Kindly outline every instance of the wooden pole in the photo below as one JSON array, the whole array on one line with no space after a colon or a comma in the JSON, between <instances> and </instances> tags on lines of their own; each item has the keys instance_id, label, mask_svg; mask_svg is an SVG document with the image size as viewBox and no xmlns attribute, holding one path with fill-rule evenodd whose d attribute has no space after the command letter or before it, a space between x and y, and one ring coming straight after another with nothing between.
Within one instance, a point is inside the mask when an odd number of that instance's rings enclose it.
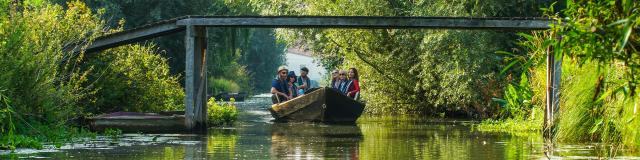
<instances>
[{"instance_id":1,"label":"wooden pole","mask_svg":"<svg viewBox=\"0 0 640 160\"><path fill-rule=\"evenodd\" d=\"M546 139L550 137L550 131L549 127L551 124L550 117L552 117L552 112L550 111L552 99L553 91L551 88L552 84L552 73L554 65L551 64L554 60L553 54L550 52L551 48L547 48L547 55L546 60L547 64L546 75L547 73L546 82L546 102L544 110L543 134L543 135Z\"/></svg>"},{"instance_id":2,"label":"wooden pole","mask_svg":"<svg viewBox=\"0 0 640 160\"><path fill-rule=\"evenodd\" d=\"M560 106L560 86L561 82L562 60L562 55L556 58L552 46L547 51L547 67L546 100L544 120L543 129L545 139L546 138L552 139L554 135L557 124L559 114Z\"/></svg>"},{"instance_id":3,"label":"wooden pole","mask_svg":"<svg viewBox=\"0 0 640 160\"><path fill-rule=\"evenodd\" d=\"M206 79L207 76L206 71L206 51L207 47L206 40L206 28L201 26L186 26L185 44L186 50L185 87L185 124L187 129L192 130L201 130L206 129L206 116L207 112L206 99L206 89L207 84Z\"/></svg>"}]
</instances>

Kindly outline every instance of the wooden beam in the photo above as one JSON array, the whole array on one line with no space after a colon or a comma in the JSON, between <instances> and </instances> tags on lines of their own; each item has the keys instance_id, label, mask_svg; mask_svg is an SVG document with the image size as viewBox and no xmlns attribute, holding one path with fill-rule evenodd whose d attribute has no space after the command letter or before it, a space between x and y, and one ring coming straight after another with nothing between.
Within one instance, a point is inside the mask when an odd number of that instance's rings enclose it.
<instances>
[{"instance_id":1,"label":"wooden beam","mask_svg":"<svg viewBox=\"0 0 640 160\"><path fill-rule=\"evenodd\" d=\"M171 21L166 21L147 25L137 28L115 33L106 35L98 38L94 40L92 44L87 47L85 51L87 53L91 53L119 46L138 42L174 33L184 31L185 27L176 25L175 20L169 20ZM72 51L76 53L80 51L80 48L74 48Z\"/></svg>"},{"instance_id":2,"label":"wooden beam","mask_svg":"<svg viewBox=\"0 0 640 160\"><path fill-rule=\"evenodd\" d=\"M207 78L206 69L206 51L207 47L206 40L206 28L199 26L186 26L185 43L186 50L185 89L185 124L188 130L202 130L206 128L206 118L207 110L206 101L207 96L206 91L206 76Z\"/></svg>"},{"instance_id":3,"label":"wooden beam","mask_svg":"<svg viewBox=\"0 0 640 160\"><path fill-rule=\"evenodd\" d=\"M97 38L91 45L86 48L86 52L89 53L119 46L138 42L173 33L184 31L186 25L213 27L227 27L280 28L395 28L399 29L404 28L456 29L515 30L542 30L550 28L550 24L555 23L552 20L543 18L528 18L514 17L492 18L454 17L392 17L358 16L185 16L150 24ZM73 48L68 49L76 53L80 51L80 48Z\"/></svg>"},{"instance_id":4,"label":"wooden beam","mask_svg":"<svg viewBox=\"0 0 640 160\"><path fill-rule=\"evenodd\" d=\"M546 95L546 104L544 110L543 136L548 139L552 140L556 131L557 127L557 123L559 115L560 105L560 86L561 82L562 62L562 55L557 58L554 52L554 48L550 47L547 50L547 72Z\"/></svg>"},{"instance_id":5,"label":"wooden beam","mask_svg":"<svg viewBox=\"0 0 640 160\"><path fill-rule=\"evenodd\" d=\"M214 27L253 27L282 28L422 28L445 29L504 29L527 30L540 30L549 29L553 21L549 19L537 18L515 18L511 17L503 18L483 18L461 17L381 17L359 16L264 16L244 17L198 16L191 16L177 21L177 25L183 26L192 25Z\"/></svg>"}]
</instances>

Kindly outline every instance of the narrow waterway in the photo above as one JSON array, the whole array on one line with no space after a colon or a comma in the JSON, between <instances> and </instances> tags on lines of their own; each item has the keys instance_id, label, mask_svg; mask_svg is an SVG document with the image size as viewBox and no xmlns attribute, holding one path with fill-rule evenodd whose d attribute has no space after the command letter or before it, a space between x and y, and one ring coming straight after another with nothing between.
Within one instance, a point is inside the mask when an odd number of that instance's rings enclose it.
<instances>
[{"instance_id":1,"label":"narrow waterway","mask_svg":"<svg viewBox=\"0 0 640 160\"><path fill-rule=\"evenodd\" d=\"M18 149L14 158L90 159L151 159L155 160L160 159L540 159L547 158L543 141L539 136L513 136L506 134L477 132L472 129L472 122L448 120L442 121L414 118L384 117L362 117L356 125L330 125L310 123L274 123L267 109L270 104L267 98L254 97L238 104L241 114L235 127L213 128L202 134L124 134L116 140L105 137L67 145L57 149L33 150ZM607 155L607 147L600 147L596 144L584 144L582 145L558 145L548 154L552 157L595 159ZM620 152L618 157L626 159L635 158Z\"/></svg>"}]
</instances>

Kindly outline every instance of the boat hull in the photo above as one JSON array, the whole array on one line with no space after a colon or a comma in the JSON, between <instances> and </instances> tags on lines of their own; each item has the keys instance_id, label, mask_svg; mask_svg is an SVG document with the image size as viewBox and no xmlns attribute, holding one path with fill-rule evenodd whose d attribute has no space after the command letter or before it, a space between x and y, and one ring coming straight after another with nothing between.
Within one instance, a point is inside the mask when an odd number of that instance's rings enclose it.
<instances>
[{"instance_id":1,"label":"boat hull","mask_svg":"<svg viewBox=\"0 0 640 160\"><path fill-rule=\"evenodd\" d=\"M111 129L118 129L126 133L136 133L140 132L145 133L162 133L183 132L187 130L185 123L185 115L162 115L150 113L121 112L115 112L117 113L108 114L95 117L92 117L88 119L90 126L92 130L100 132L110 128Z\"/></svg>"},{"instance_id":2,"label":"boat hull","mask_svg":"<svg viewBox=\"0 0 640 160\"><path fill-rule=\"evenodd\" d=\"M304 95L282 103L272 105L270 109L272 115L276 120L281 122L302 121L318 122L337 123L354 123L361 115L364 109L365 105L330 88L325 87L310 92Z\"/></svg>"}]
</instances>

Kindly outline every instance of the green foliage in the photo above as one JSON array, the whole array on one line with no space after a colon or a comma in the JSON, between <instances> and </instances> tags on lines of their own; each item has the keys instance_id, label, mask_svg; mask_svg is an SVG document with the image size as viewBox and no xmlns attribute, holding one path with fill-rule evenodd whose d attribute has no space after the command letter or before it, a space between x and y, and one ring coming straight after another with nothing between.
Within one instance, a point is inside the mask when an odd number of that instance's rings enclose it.
<instances>
[{"instance_id":1,"label":"green foliage","mask_svg":"<svg viewBox=\"0 0 640 160\"><path fill-rule=\"evenodd\" d=\"M618 86L611 89L621 93L627 94L631 97L635 96L638 89L637 85L640 81L637 75L640 68L640 55L638 49L640 46L640 2L629 0L618 1L612 0L593 1L585 0L572 0L562 12L568 18L563 25L554 25L550 32L562 37L561 39L554 39L552 44L555 49L554 55L558 56L564 54L577 60L580 65L593 61L599 62L598 68L606 67L609 65L623 65L622 69L624 74L623 78L626 84L617 84ZM565 19L559 16L553 16L559 21ZM612 94L602 96L608 96Z\"/></svg>"},{"instance_id":2,"label":"green foliage","mask_svg":"<svg viewBox=\"0 0 640 160\"><path fill-rule=\"evenodd\" d=\"M97 89L93 96L88 98L83 101L86 106L86 110L92 113L100 113L120 111L145 112L153 112L183 109L184 92L178 81L179 77L170 75L167 59L156 53L156 47L153 45L128 45L101 52L84 62L85 67L93 71L88 75L90 83L85 87L93 87Z\"/></svg>"},{"instance_id":3,"label":"green foliage","mask_svg":"<svg viewBox=\"0 0 640 160\"><path fill-rule=\"evenodd\" d=\"M169 76L166 60L158 55L153 55L153 46L127 46L110 50L105 54L98 54L85 61L84 53L73 53L67 51L75 47L82 48L87 46L77 44L87 44L106 30L100 14L93 14L85 4L79 1L68 1L66 7L51 4L47 1L26 1L22 3L15 1L7 5L0 3L4 10L0 16L0 96L0 148L12 149L18 147L40 148L44 142L58 146L77 137L96 136L85 129L73 126L80 116L85 116L87 111L97 113L106 107L104 102L108 97L109 102L119 103L123 110L152 111L181 106L183 94L176 77ZM107 97L112 93L124 91L135 91L135 95L122 95ZM129 98L126 102L118 100L123 97ZM94 108L98 102L101 106Z\"/></svg>"},{"instance_id":4,"label":"green foliage","mask_svg":"<svg viewBox=\"0 0 640 160\"><path fill-rule=\"evenodd\" d=\"M45 1L28 1L24 3L11 3L8 8L3 8L6 14L0 14L0 65L0 87L2 91L2 123L0 131L2 135L0 143L4 148L25 147L39 148L41 142L54 142L65 141L60 136L70 132L71 128L65 125L82 114L83 109L78 106L78 100L91 94L91 90L80 86L86 81L86 71L81 71L76 67L83 55L74 55L68 52L64 52L64 47L84 47L70 45L95 38L101 29L103 22L82 3L77 1L72 1L68 3L66 10L61 6L49 4Z\"/></svg>"},{"instance_id":5,"label":"green foliage","mask_svg":"<svg viewBox=\"0 0 640 160\"><path fill-rule=\"evenodd\" d=\"M273 29L224 28L208 28L208 43L207 67L210 78L216 79L220 78L230 80L239 85L242 91L249 92L254 91L263 92L269 89L274 70L284 62L284 43L276 41ZM147 1L115 0L87 0L87 4L95 10L103 9L105 13L102 17L106 19L109 26L116 27L121 19L127 21L123 28L128 29L150 23L187 15L255 15L252 8L247 6L245 1L213 0L183 0L179 1L169 0L158 0L151 3ZM185 60L184 52L183 33L160 37L153 40L162 51L164 57L169 57L168 61L172 74L184 73Z\"/></svg>"},{"instance_id":6,"label":"green foliage","mask_svg":"<svg viewBox=\"0 0 640 160\"><path fill-rule=\"evenodd\" d=\"M63 123L71 117L76 116L81 109L76 104L78 99L85 96L90 92L79 87L81 83L86 82L85 72L80 71L74 67L78 62L70 57L79 57L63 51L63 46L95 37L94 33L98 31L102 22L96 16L91 14L84 4L77 2L70 2L68 11L63 10L61 6L53 5L46 5L37 9L11 10L13 16L3 18L0 30L0 57L4 57L0 61L0 88L6 89L4 94L12 100L12 105L16 113L30 120L43 121L54 123Z\"/></svg>"},{"instance_id":7,"label":"green foliage","mask_svg":"<svg viewBox=\"0 0 640 160\"><path fill-rule=\"evenodd\" d=\"M298 30L279 30L280 36L291 44L303 42L327 69L356 67L360 71L361 86L363 98L368 102L367 112L385 114L394 113L461 113L474 117L487 117L498 110L492 102L492 98L502 94L502 80L498 78L498 72L502 67L501 58L494 52L517 47L509 40L517 38L514 33L490 31L430 30L402 30L390 29L352 30L330 29L302 29ZM453 2L441 0L431 1L387 1L379 0L331 1L325 0L315 1L297 0L295 1L251 1L252 5L259 9L263 15L296 15L367 16L464 16L468 17L525 16L536 16L539 3L532 1L489 1L457 0Z\"/></svg>"},{"instance_id":8,"label":"green foliage","mask_svg":"<svg viewBox=\"0 0 640 160\"><path fill-rule=\"evenodd\" d=\"M542 63L547 54L552 54L563 60L561 90L560 111L557 134L555 138L563 142L600 141L618 147L623 146L635 149L640 145L640 133L636 131L640 125L640 121L636 120L638 102L637 71L639 66L638 49L638 30L640 10L640 3L633 1L616 1L612 0L600 1L572 0L568 2L566 9L562 10L563 17L556 14L552 15L558 22L562 19L563 25L554 25L551 30L530 34L520 34L525 40L518 44L526 49L517 56L513 56L532 63L521 63L531 65L522 65L522 74L530 75L531 101L535 108L543 108L545 99L546 64ZM543 9L552 13L553 8ZM529 91L515 92L523 94ZM562 59L563 54L568 57ZM506 99L511 95L507 94Z\"/></svg>"},{"instance_id":9,"label":"green foliage","mask_svg":"<svg viewBox=\"0 0 640 160\"><path fill-rule=\"evenodd\" d=\"M112 141L114 142L119 140L119 138L122 134L122 130L118 129L106 128L104 131L103 135L107 137Z\"/></svg>"},{"instance_id":10,"label":"green foliage","mask_svg":"<svg viewBox=\"0 0 640 160\"><path fill-rule=\"evenodd\" d=\"M594 72L592 68L598 68L598 64L594 62L586 62L580 66L576 63L568 64L563 65L563 73L572 73L563 76L561 106L573 106L561 108L560 113L560 120L558 132L556 138L561 141L570 142L595 141L599 141L618 146L625 145L632 148L638 148L640 136L636 130L640 125L636 119L637 99L627 98L625 94L621 93L616 93L601 101L597 100L599 97L597 92L605 90L612 90L616 84L624 83L624 74L621 69L614 67L600 67L600 72ZM609 79L609 84L602 84L602 79Z\"/></svg>"},{"instance_id":11,"label":"green foliage","mask_svg":"<svg viewBox=\"0 0 640 160\"><path fill-rule=\"evenodd\" d=\"M518 136L533 136L531 135L541 136L540 134L542 129L543 121L543 115L544 113L540 107L536 107L531 110L530 118L523 119L513 118L493 120L491 119L483 120L480 124L474 125L474 128L480 131L487 132L503 132L512 134Z\"/></svg>"},{"instance_id":12,"label":"green foliage","mask_svg":"<svg viewBox=\"0 0 640 160\"><path fill-rule=\"evenodd\" d=\"M214 95L216 94L225 92L230 93L238 93L240 90L240 86L236 83L230 80L224 79L217 79L209 78L209 80L208 87L209 87L211 91L209 92L212 93Z\"/></svg>"},{"instance_id":13,"label":"green foliage","mask_svg":"<svg viewBox=\"0 0 640 160\"><path fill-rule=\"evenodd\" d=\"M526 73L522 75L520 79L520 83L514 84L508 84L505 90L504 99L493 99L496 101L503 107L500 110L501 117L508 118L523 119L528 113L533 105L529 102L532 98L533 94L530 87Z\"/></svg>"},{"instance_id":14,"label":"green foliage","mask_svg":"<svg viewBox=\"0 0 640 160\"><path fill-rule=\"evenodd\" d=\"M208 102L207 103L208 109L207 113L208 121L209 125L216 126L228 125L232 125L237 119L238 113L237 109L234 103L235 103L235 99L232 98L229 102L221 102L219 103L215 101L215 98L210 98Z\"/></svg>"}]
</instances>

